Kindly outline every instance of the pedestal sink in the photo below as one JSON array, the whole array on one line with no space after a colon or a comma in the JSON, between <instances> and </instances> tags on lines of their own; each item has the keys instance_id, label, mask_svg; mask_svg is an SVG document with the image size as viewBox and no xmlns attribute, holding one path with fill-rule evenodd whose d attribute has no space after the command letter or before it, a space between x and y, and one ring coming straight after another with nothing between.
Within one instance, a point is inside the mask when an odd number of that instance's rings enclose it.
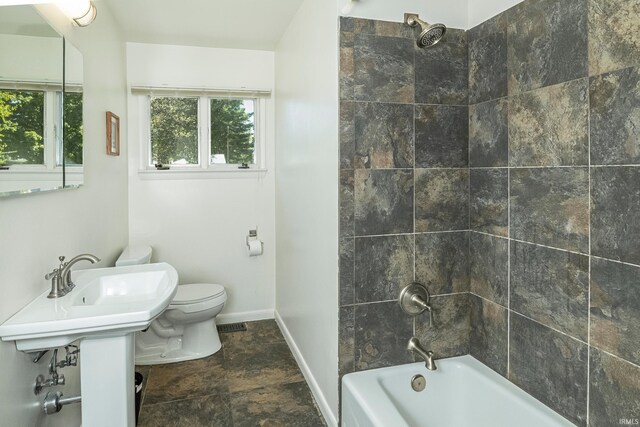
<instances>
[{"instance_id":1,"label":"pedestal sink","mask_svg":"<svg viewBox=\"0 0 640 427\"><path fill-rule=\"evenodd\" d=\"M0 326L0 338L4 341L14 341L18 350L29 352L64 346L80 339L81 371L82 416L83 425L94 427L134 426L134 332L147 328L153 319L162 313L172 300L177 290L178 275L173 267L165 263L134 266L84 270L71 273L76 288L66 296L48 300L46 291Z\"/></svg>"}]
</instances>

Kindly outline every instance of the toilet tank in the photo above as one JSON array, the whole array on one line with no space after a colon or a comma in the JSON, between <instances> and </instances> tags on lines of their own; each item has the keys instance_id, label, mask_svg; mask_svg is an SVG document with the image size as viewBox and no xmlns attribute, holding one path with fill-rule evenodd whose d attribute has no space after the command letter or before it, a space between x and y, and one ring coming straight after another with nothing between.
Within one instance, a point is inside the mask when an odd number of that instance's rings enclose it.
<instances>
[{"instance_id":1,"label":"toilet tank","mask_svg":"<svg viewBox=\"0 0 640 427\"><path fill-rule=\"evenodd\" d=\"M138 246L130 246L126 247L115 263L116 267L146 264L150 263L151 258L152 254L152 247L145 245Z\"/></svg>"}]
</instances>

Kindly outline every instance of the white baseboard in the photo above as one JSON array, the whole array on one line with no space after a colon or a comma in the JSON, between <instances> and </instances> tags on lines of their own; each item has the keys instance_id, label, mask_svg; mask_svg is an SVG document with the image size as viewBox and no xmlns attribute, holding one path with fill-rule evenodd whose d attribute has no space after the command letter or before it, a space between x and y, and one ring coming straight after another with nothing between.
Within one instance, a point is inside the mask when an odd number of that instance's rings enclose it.
<instances>
[{"instance_id":1,"label":"white baseboard","mask_svg":"<svg viewBox=\"0 0 640 427\"><path fill-rule=\"evenodd\" d=\"M313 395L328 426L331 427L337 427L337 420L315 378L295 342L282 318L281 318L276 309L275 314L275 319L293 355L301 370L306 381L310 388ZM337 372L336 374L336 381L337 379Z\"/></svg>"},{"instance_id":2,"label":"white baseboard","mask_svg":"<svg viewBox=\"0 0 640 427\"><path fill-rule=\"evenodd\" d=\"M269 319L274 319L274 309L268 309L266 310L261 310L251 311L232 313L223 313L219 314L216 318L216 324L220 325L223 324L248 321L253 321Z\"/></svg>"}]
</instances>

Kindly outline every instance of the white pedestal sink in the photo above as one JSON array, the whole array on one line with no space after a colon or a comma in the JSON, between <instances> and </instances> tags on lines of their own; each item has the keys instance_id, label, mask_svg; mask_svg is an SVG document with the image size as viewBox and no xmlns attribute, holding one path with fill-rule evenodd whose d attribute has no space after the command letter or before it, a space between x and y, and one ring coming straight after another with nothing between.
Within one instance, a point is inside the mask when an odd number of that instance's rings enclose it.
<instances>
[{"instance_id":1,"label":"white pedestal sink","mask_svg":"<svg viewBox=\"0 0 640 427\"><path fill-rule=\"evenodd\" d=\"M134 266L84 270L71 274L76 288L66 296L50 300L45 292L0 326L0 336L3 341L14 341L18 350L30 352L64 346L80 339L82 412L82 425L94 427L134 426L134 332L147 328L153 319L162 313L172 300L177 290L178 275L173 267L165 263Z\"/></svg>"}]
</instances>

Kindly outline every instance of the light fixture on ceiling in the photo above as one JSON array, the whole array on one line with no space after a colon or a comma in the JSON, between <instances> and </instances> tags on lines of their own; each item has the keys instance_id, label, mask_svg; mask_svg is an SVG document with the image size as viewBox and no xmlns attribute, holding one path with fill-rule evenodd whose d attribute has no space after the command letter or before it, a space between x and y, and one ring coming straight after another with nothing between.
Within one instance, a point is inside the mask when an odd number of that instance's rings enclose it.
<instances>
[{"instance_id":1,"label":"light fixture on ceiling","mask_svg":"<svg viewBox=\"0 0 640 427\"><path fill-rule=\"evenodd\" d=\"M95 20L97 13L95 5L89 0L56 0L55 3L58 8L77 25L81 27L87 26Z\"/></svg>"}]
</instances>

